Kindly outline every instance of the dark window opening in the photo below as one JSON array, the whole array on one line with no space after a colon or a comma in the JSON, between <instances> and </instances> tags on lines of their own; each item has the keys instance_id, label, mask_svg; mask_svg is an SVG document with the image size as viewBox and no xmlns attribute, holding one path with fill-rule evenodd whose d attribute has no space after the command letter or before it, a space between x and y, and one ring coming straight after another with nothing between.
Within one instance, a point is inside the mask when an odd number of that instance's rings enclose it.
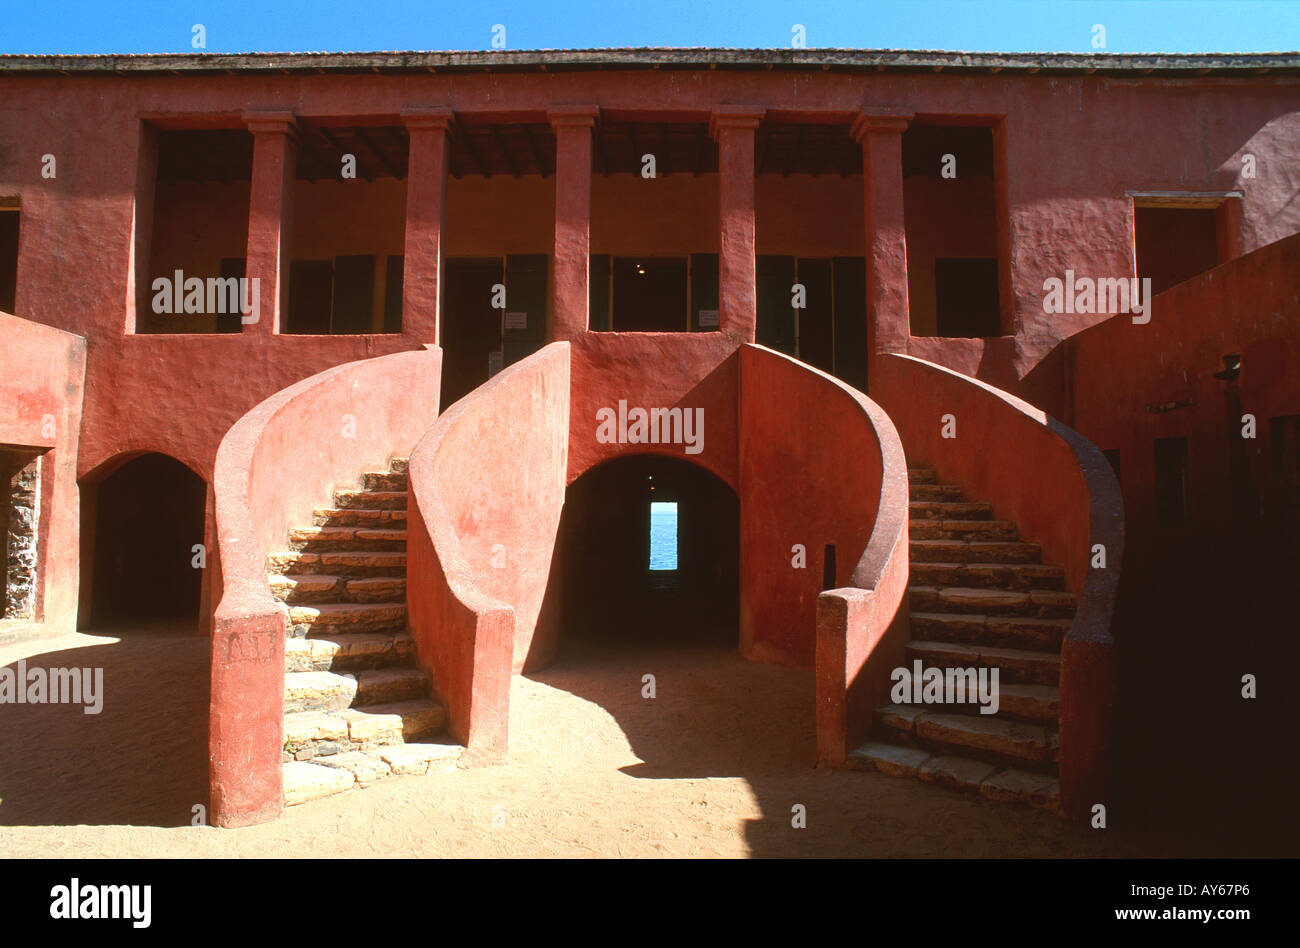
<instances>
[{"instance_id":1,"label":"dark window opening","mask_svg":"<svg viewBox=\"0 0 1300 948\"><path fill-rule=\"evenodd\" d=\"M999 183L996 179L997 139L993 125L950 125L942 118L916 119L903 134L904 206L907 254L909 322L911 335L974 338L999 336L1003 331L1000 267Z\"/></svg>"},{"instance_id":2,"label":"dark window opening","mask_svg":"<svg viewBox=\"0 0 1300 948\"><path fill-rule=\"evenodd\" d=\"M1186 437L1169 438L1156 438L1155 443L1155 472L1156 516L1158 526L1167 529L1181 529L1187 525L1187 483L1188 443Z\"/></svg>"},{"instance_id":3,"label":"dark window opening","mask_svg":"<svg viewBox=\"0 0 1300 948\"><path fill-rule=\"evenodd\" d=\"M836 548L834 544L826 544L824 548L822 590L837 588L836 577Z\"/></svg>"},{"instance_id":4,"label":"dark window opening","mask_svg":"<svg viewBox=\"0 0 1300 948\"><path fill-rule=\"evenodd\" d=\"M935 302L937 335L943 337L985 337L998 335L1000 316L997 259L935 259Z\"/></svg>"},{"instance_id":5,"label":"dark window opening","mask_svg":"<svg viewBox=\"0 0 1300 948\"><path fill-rule=\"evenodd\" d=\"M333 287L334 268L332 260L293 260L290 265L289 286L289 305L282 331L286 334L301 334L328 335L331 330L331 309L334 296Z\"/></svg>"},{"instance_id":6,"label":"dark window opening","mask_svg":"<svg viewBox=\"0 0 1300 948\"><path fill-rule=\"evenodd\" d=\"M1120 449L1109 449L1102 452L1113 471L1117 481L1121 481L1121 460Z\"/></svg>"},{"instance_id":7,"label":"dark window opening","mask_svg":"<svg viewBox=\"0 0 1300 948\"><path fill-rule=\"evenodd\" d=\"M866 259L860 258L809 259L775 255L758 255L756 262L757 321L756 342L798 358L836 376L865 392L867 381ZM802 286L804 308L795 309L794 286Z\"/></svg>"},{"instance_id":8,"label":"dark window opening","mask_svg":"<svg viewBox=\"0 0 1300 948\"><path fill-rule=\"evenodd\" d=\"M140 181L136 245L135 332L141 334L198 333L202 334L239 333L242 327L241 307L252 290L217 282L242 277L248 229L253 146L252 135L244 128L192 130L160 129L147 123L142 127ZM187 293L186 284L197 279L205 286L200 298ZM237 272L231 264L239 260Z\"/></svg>"},{"instance_id":9,"label":"dark window opening","mask_svg":"<svg viewBox=\"0 0 1300 948\"><path fill-rule=\"evenodd\" d=\"M401 333L404 265L404 255L389 255L386 259L386 272L383 314L383 332L388 333Z\"/></svg>"},{"instance_id":10,"label":"dark window opening","mask_svg":"<svg viewBox=\"0 0 1300 948\"><path fill-rule=\"evenodd\" d=\"M1136 207L1134 213L1136 265L1138 278L1151 278L1151 294L1158 294L1218 265L1221 261L1219 241L1219 224L1216 210L1212 208L1162 207Z\"/></svg>"},{"instance_id":11,"label":"dark window opening","mask_svg":"<svg viewBox=\"0 0 1300 948\"><path fill-rule=\"evenodd\" d=\"M690 258L691 286L691 331L720 331L719 290L719 272L720 260L718 254L692 254Z\"/></svg>"},{"instance_id":12,"label":"dark window opening","mask_svg":"<svg viewBox=\"0 0 1300 948\"><path fill-rule=\"evenodd\" d=\"M505 282L504 259L498 257L447 259L444 264L441 311L442 315L441 342L443 352L441 403L443 410L484 382L501 366L503 339L503 311L493 306L496 286ZM512 302L507 291L506 309Z\"/></svg>"},{"instance_id":13,"label":"dark window opening","mask_svg":"<svg viewBox=\"0 0 1300 948\"><path fill-rule=\"evenodd\" d=\"M336 334L362 334L372 331L374 313L375 255L350 255L337 257L334 261L330 332Z\"/></svg>"},{"instance_id":14,"label":"dark window opening","mask_svg":"<svg viewBox=\"0 0 1300 948\"><path fill-rule=\"evenodd\" d=\"M0 199L0 312L14 314L16 303L19 221L20 214L17 208L4 205L5 199Z\"/></svg>"},{"instance_id":15,"label":"dark window opening","mask_svg":"<svg viewBox=\"0 0 1300 948\"><path fill-rule=\"evenodd\" d=\"M613 331L674 332L684 331L690 326L688 310L688 263L686 257L612 257L611 262L611 323Z\"/></svg>"}]
</instances>

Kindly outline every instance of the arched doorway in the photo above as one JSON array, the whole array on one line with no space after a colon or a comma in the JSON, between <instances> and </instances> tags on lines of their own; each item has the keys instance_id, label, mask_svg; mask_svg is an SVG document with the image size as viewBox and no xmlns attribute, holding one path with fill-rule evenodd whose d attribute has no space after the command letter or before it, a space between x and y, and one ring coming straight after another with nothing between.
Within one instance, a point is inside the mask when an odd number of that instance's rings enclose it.
<instances>
[{"instance_id":1,"label":"arched doorway","mask_svg":"<svg viewBox=\"0 0 1300 948\"><path fill-rule=\"evenodd\" d=\"M560 526L562 581L559 622L561 655L569 642L651 644L669 641L736 645L737 639L739 501L731 488L715 475L686 461L656 454L619 457L587 471L569 486Z\"/></svg>"},{"instance_id":2,"label":"arched doorway","mask_svg":"<svg viewBox=\"0 0 1300 948\"><path fill-rule=\"evenodd\" d=\"M90 555L90 623L96 626L117 626L168 619L198 619L203 571L195 566L195 546L203 543L206 485L203 479L182 463L164 454L148 453L129 459L92 485L94 514L89 519L93 526L91 542L85 544Z\"/></svg>"}]
</instances>

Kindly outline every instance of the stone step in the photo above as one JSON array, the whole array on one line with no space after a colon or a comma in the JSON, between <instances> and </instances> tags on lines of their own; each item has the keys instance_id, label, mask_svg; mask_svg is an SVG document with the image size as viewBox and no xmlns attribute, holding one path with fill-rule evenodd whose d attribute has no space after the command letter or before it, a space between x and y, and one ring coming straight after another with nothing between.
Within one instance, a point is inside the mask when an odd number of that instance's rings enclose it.
<instances>
[{"instance_id":1,"label":"stone step","mask_svg":"<svg viewBox=\"0 0 1300 948\"><path fill-rule=\"evenodd\" d=\"M338 633L347 632L404 631L406 622L406 606L404 601L372 603L316 603L289 606L289 620L293 635L300 636L325 632Z\"/></svg>"},{"instance_id":2,"label":"stone step","mask_svg":"<svg viewBox=\"0 0 1300 948\"><path fill-rule=\"evenodd\" d=\"M909 516L914 520L989 520L992 516L992 504L979 502L935 501L924 501L914 500L909 502Z\"/></svg>"},{"instance_id":3,"label":"stone step","mask_svg":"<svg viewBox=\"0 0 1300 948\"><path fill-rule=\"evenodd\" d=\"M956 485L946 485L918 483L912 482L909 489L909 497L911 501L924 502L940 501L945 502L958 502L963 501L964 495L960 487Z\"/></svg>"},{"instance_id":4,"label":"stone step","mask_svg":"<svg viewBox=\"0 0 1300 948\"><path fill-rule=\"evenodd\" d=\"M911 744L926 747L937 753L956 753L995 761L1015 760L1043 766L1053 763L1055 741L1048 736L1055 731L1044 726L1003 717L999 714L988 715L952 713L924 705L888 705L876 710L876 720L882 732Z\"/></svg>"},{"instance_id":5,"label":"stone step","mask_svg":"<svg viewBox=\"0 0 1300 948\"><path fill-rule=\"evenodd\" d=\"M891 776L911 777L955 789L978 792L981 796L1001 802L1015 802L1051 811L1059 810L1059 783L1057 778L1047 774L1013 768L1002 768L981 760L974 760L956 755L934 754L924 748L901 746L880 741L869 741L848 754L848 765L861 769L872 769Z\"/></svg>"},{"instance_id":6,"label":"stone step","mask_svg":"<svg viewBox=\"0 0 1300 948\"><path fill-rule=\"evenodd\" d=\"M368 471L362 473L360 480L362 488L369 491L406 493L408 486L408 476L407 472L381 471Z\"/></svg>"},{"instance_id":7,"label":"stone step","mask_svg":"<svg viewBox=\"0 0 1300 948\"><path fill-rule=\"evenodd\" d=\"M1046 725L1055 728L1058 723L1059 701L1059 688L1046 685L1003 682L999 680L999 700L997 716ZM948 713L979 714L979 704L966 703L929 706Z\"/></svg>"},{"instance_id":8,"label":"stone step","mask_svg":"<svg viewBox=\"0 0 1300 948\"><path fill-rule=\"evenodd\" d=\"M389 471L396 473L401 473L405 474L409 472L409 456L399 455L390 458Z\"/></svg>"},{"instance_id":9,"label":"stone step","mask_svg":"<svg viewBox=\"0 0 1300 948\"><path fill-rule=\"evenodd\" d=\"M426 672L414 667L391 667L357 671L358 689L355 704L359 707L429 698L429 681Z\"/></svg>"},{"instance_id":10,"label":"stone step","mask_svg":"<svg viewBox=\"0 0 1300 948\"><path fill-rule=\"evenodd\" d=\"M378 508L349 508L326 507L314 509L312 521L315 526L340 526L389 527L404 528L407 521L407 511Z\"/></svg>"},{"instance_id":11,"label":"stone step","mask_svg":"<svg viewBox=\"0 0 1300 948\"><path fill-rule=\"evenodd\" d=\"M405 489L393 491L385 490L370 490L355 488L340 488L334 492L334 503L336 507L347 509L374 509L407 510L407 493Z\"/></svg>"},{"instance_id":12,"label":"stone step","mask_svg":"<svg viewBox=\"0 0 1300 948\"><path fill-rule=\"evenodd\" d=\"M979 562L1004 564L1041 563L1041 549L1038 544L1014 541L968 541L952 539L913 539L909 538L909 549L911 561L915 562L974 563Z\"/></svg>"},{"instance_id":13,"label":"stone step","mask_svg":"<svg viewBox=\"0 0 1300 948\"><path fill-rule=\"evenodd\" d=\"M290 549L308 552L363 551L405 551L407 535L404 527L400 529L352 526L313 526L291 529L290 534Z\"/></svg>"},{"instance_id":14,"label":"stone step","mask_svg":"<svg viewBox=\"0 0 1300 948\"><path fill-rule=\"evenodd\" d=\"M290 637L286 639L285 664L286 672L325 671L341 671L380 667L408 662L414 654L413 641L407 633L390 631L315 635L307 637Z\"/></svg>"},{"instance_id":15,"label":"stone step","mask_svg":"<svg viewBox=\"0 0 1300 948\"><path fill-rule=\"evenodd\" d=\"M446 726L447 718L445 708L428 698L395 703L370 705L363 709L353 708L340 711L306 711L286 714L284 718L284 752L299 761L342 753L407 742L441 732Z\"/></svg>"},{"instance_id":16,"label":"stone step","mask_svg":"<svg viewBox=\"0 0 1300 948\"><path fill-rule=\"evenodd\" d=\"M932 484L936 482L936 473L934 469L917 467L917 468L908 467L908 474L909 483L916 484Z\"/></svg>"},{"instance_id":17,"label":"stone step","mask_svg":"<svg viewBox=\"0 0 1300 948\"><path fill-rule=\"evenodd\" d=\"M343 710L351 706L356 698L358 681L355 676L319 671L303 672L286 672L284 688L284 714L309 711Z\"/></svg>"},{"instance_id":18,"label":"stone step","mask_svg":"<svg viewBox=\"0 0 1300 948\"><path fill-rule=\"evenodd\" d=\"M1000 684L1039 684L1059 687L1060 655L1052 652L972 645L959 643L921 640L911 640L906 645L906 655L909 662L920 659L924 666L946 667L998 667Z\"/></svg>"},{"instance_id":19,"label":"stone step","mask_svg":"<svg viewBox=\"0 0 1300 948\"><path fill-rule=\"evenodd\" d=\"M1059 566L1043 564L928 562L913 562L910 566L911 580L920 585L977 588L1065 590L1064 569Z\"/></svg>"},{"instance_id":20,"label":"stone step","mask_svg":"<svg viewBox=\"0 0 1300 948\"><path fill-rule=\"evenodd\" d=\"M322 553L291 551L283 551L268 555L268 569L271 573L300 575L305 574L332 574L354 578L377 577L404 577L406 569L406 552L326 552Z\"/></svg>"},{"instance_id":21,"label":"stone step","mask_svg":"<svg viewBox=\"0 0 1300 948\"><path fill-rule=\"evenodd\" d=\"M920 640L1005 648L1049 651L1059 651L1062 642L1072 623L1072 619L990 615L911 611L910 616L910 627L912 635Z\"/></svg>"},{"instance_id":22,"label":"stone step","mask_svg":"<svg viewBox=\"0 0 1300 948\"><path fill-rule=\"evenodd\" d=\"M1052 618L1071 618L1076 610L1076 599L1071 593L1058 590L1024 589L1003 589L983 587L943 586L918 585L909 586L909 606L916 611Z\"/></svg>"},{"instance_id":23,"label":"stone step","mask_svg":"<svg viewBox=\"0 0 1300 948\"><path fill-rule=\"evenodd\" d=\"M411 667L388 667L347 673L325 671L285 672L284 714L306 711L341 711L348 708L407 701L428 697L428 679L424 671Z\"/></svg>"},{"instance_id":24,"label":"stone step","mask_svg":"<svg viewBox=\"0 0 1300 948\"><path fill-rule=\"evenodd\" d=\"M1015 522L1000 520L953 519L947 520L918 519L910 519L909 528L909 538L915 540L940 539L1003 541L1014 541L1019 536Z\"/></svg>"},{"instance_id":25,"label":"stone step","mask_svg":"<svg viewBox=\"0 0 1300 948\"><path fill-rule=\"evenodd\" d=\"M452 771L464 751L463 747L449 743L432 741L381 746L363 751L345 753L308 761L289 761L282 765L285 806L293 806L365 785L392 775L421 775Z\"/></svg>"},{"instance_id":26,"label":"stone step","mask_svg":"<svg viewBox=\"0 0 1300 948\"><path fill-rule=\"evenodd\" d=\"M405 601L405 578L388 576L353 578L325 573L305 573L301 574L272 574L269 579L272 592L277 600L290 604L333 602L371 603L400 602Z\"/></svg>"}]
</instances>

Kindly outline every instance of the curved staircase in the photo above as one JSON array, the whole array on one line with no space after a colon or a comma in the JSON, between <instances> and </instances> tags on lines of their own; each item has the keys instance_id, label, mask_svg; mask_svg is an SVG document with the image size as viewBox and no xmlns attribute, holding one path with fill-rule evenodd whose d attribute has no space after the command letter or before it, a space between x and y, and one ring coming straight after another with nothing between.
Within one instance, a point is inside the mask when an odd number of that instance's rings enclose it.
<instances>
[{"instance_id":1,"label":"curved staircase","mask_svg":"<svg viewBox=\"0 0 1300 948\"><path fill-rule=\"evenodd\" d=\"M362 473L359 487L336 490L332 506L314 510L312 526L291 530L288 550L268 556L269 581L273 595L287 606L289 615L285 652L283 786L287 806L367 784L392 774L422 774L440 766L453 766L464 748L437 739L446 726L446 709L431 699L429 677L414 663L414 647L405 625L407 460L394 457L388 470Z\"/></svg>"},{"instance_id":2,"label":"curved staircase","mask_svg":"<svg viewBox=\"0 0 1300 948\"><path fill-rule=\"evenodd\" d=\"M1042 563L1040 547L1020 539L1016 523L994 519L990 504L967 500L959 486L939 484L933 469L910 468L910 588L910 638L905 649L908 669L919 659L924 668L999 668L999 711L980 715L978 703L888 705L876 710L871 740L850 754L851 765L899 776L909 776L994 799L1058 810L1058 693L1061 645L1076 609L1075 597L1066 591L1063 568Z\"/></svg>"}]
</instances>

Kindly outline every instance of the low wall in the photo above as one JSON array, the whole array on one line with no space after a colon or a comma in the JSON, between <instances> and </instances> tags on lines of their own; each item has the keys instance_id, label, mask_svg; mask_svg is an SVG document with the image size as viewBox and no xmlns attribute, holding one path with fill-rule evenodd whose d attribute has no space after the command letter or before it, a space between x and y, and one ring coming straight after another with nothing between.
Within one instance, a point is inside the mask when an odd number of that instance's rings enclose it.
<instances>
[{"instance_id":1,"label":"low wall","mask_svg":"<svg viewBox=\"0 0 1300 948\"><path fill-rule=\"evenodd\" d=\"M503 371L449 408L416 446L410 465L411 510L408 519L408 619L421 665L431 673L436 692L448 709L451 735L466 746L471 756L494 758L507 751L510 677L526 659L539 624L564 499L568 455L570 386L569 343L553 343Z\"/></svg>"},{"instance_id":2,"label":"low wall","mask_svg":"<svg viewBox=\"0 0 1300 948\"><path fill-rule=\"evenodd\" d=\"M843 764L849 749L865 737L872 709L886 692L890 670L902 663L906 635L907 531L907 480L903 448L886 414L867 397L829 375L764 347L748 344L740 350L741 649L752 658L815 667L818 761ZM829 590L823 585L826 546L834 545L836 563Z\"/></svg>"},{"instance_id":3,"label":"low wall","mask_svg":"<svg viewBox=\"0 0 1300 948\"><path fill-rule=\"evenodd\" d=\"M80 497L76 478L86 363L86 340L79 336L0 312L0 445L18 449L24 456L40 454L39 477L31 489L38 500L34 600L34 618L0 624L0 640L59 634L75 630L78 604ZM0 582L5 570L4 536L0 533Z\"/></svg>"},{"instance_id":4,"label":"low wall","mask_svg":"<svg viewBox=\"0 0 1300 948\"><path fill-rule=\"evenodd\" d=\"M980 381L912 356L886 353L873 364L872 393L893 419L913 464L934 466L941 481L959 483L970 497L991 502L1000 517L1016 521L1023 535L1042 546L1044 561L1064 566L1067 588L1078 597L1077 613L1063 644L1059 706L1060 736L1059 767L1062 805L1068 816L1079 816L1102 798L1115 676L1111 627L1124 549L1123 501L1111 468L1098 449L1081 435L1020 399ZM1096 546L1104 547L1106 568L1091 568ZM952 416L956 437L942 437L946 414Z\"/></svg>"},{"instance_id":5,"label":"low wall","mask_svg":"<svg viewBox=\"0 0 1300 948\"><path fill-rule=\"evenodd\" d=\"M283 807L281 772L284 642L287 609L272 597L267 579L266 554L285 547L289 527L307 522L313 508L327 499L336 485L355 482L364 467L385 465L390 455L407 453L438 416L442 350L431 346L422 351L404 352L336 366L289 387L255 406L229 430L218 449L214 477L219 602L213 616L210 739L211 799L214 823L225 826L244 825L275 818Z\"/></svg>"}]
</instances>

